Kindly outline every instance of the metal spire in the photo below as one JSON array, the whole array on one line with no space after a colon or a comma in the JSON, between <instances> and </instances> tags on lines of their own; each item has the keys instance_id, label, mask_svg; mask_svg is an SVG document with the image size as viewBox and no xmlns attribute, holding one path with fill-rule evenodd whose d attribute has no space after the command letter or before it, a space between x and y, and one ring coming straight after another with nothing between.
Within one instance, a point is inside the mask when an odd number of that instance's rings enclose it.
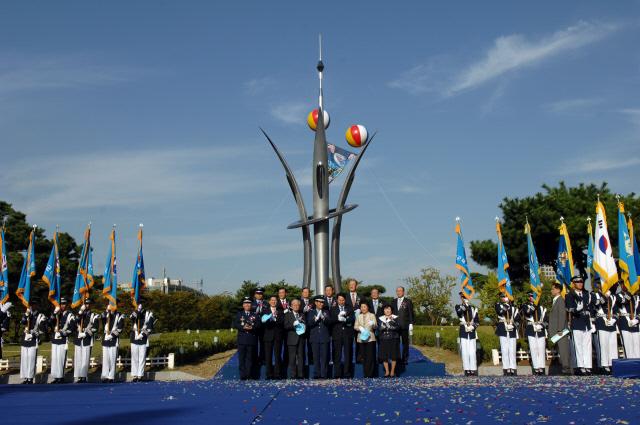
<instances>
[{"instance_id":1,"label":"metal spire","mask_svg":"<svg viewBox=\"0 0 640 425\"><path fill-rule=\"evenodd\" d=\"M322 110L323 108L323 92L322 85L324 65L322 61L322 37L319 33L319 60L317 66L318 75L319 79L319 109Z\"/></svg>"}]
</instances>

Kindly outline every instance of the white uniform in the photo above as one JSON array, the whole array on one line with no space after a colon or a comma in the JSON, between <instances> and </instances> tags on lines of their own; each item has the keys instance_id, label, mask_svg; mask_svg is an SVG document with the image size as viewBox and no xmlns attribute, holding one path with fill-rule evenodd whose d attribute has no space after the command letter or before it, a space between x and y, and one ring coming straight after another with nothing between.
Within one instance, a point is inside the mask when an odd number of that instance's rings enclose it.
<instances>
[{"instance_id":1,"label":"white uniform","mask_svg":"<svg viewBox=\"0 0 640 425\"><path fill-rule=\"evenodd\" d=\"M123 327L124 318L122 314L115 312L110 315L106 313L102 315L104 330L104 337L102 347L102 370L101 375L102 379L114 380L115 378L117 354L119 343L119 336L122 331Z\"/></svg>"},{"instance_id":2,"label":"white uniform","mask_svg":"<svg viewBox=\"0 0 640 425\"><path fill-rule=\"evenodd\" d=\"M135 312L135 317L132 313L132 319L131 350L131 377L140 379L144 376L144 372L146 360L147 350L149 346L149 336L152 332L155 319L152 312L148 311L144 311L140 312Z\"/></svg>"}]
</instances>

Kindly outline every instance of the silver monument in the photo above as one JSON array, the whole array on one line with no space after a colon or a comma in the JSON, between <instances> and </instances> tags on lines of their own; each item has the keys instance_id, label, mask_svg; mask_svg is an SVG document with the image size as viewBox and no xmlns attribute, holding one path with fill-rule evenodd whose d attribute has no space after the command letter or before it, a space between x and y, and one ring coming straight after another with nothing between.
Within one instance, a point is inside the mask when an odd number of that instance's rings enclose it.
<instances>
[{"instance_id":1,"label":"silver monument","mask_svg":"<svg viewBox=\"0 0 640 425\"><path fill-rule=\"evenodd\" d=\"M302 232L304 255L304 262L302 286L311 287L312 246L309 227L313 225L315 253L315 294L322 294L329 280L329 230L330 220L334 219L332 232L331 253L332 279L337 293L340 289L341 281L339 253L342 215L356 208L355 204L347 205L346 201L355 176L355 170L375 135L371 137L356 156L345 178L335 209L329 209L329 185L328 148L325 131L323 96L322 88L324 65L322 59L322 47L320 38L319 60L316 68L318 72L319 82L318 117L315 133L312 168L313 214L309 216L295 177L284 157L276 145L262 128L260 129L272 147L284 168L287 180L297 206L299 215L299 220L289 225L288 229L300 228Z\"/></svg>"}]
</instances>

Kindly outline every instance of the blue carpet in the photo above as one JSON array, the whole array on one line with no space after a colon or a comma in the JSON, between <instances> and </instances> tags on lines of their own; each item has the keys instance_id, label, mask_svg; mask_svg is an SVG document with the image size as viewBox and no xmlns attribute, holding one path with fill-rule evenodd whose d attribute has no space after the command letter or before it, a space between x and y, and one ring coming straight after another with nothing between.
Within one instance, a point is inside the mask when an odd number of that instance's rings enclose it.
<instances>
[{"instance_id":1,"label":"blue carpet","mask_svg":"<svg viewBox=\"0 0 640 425\"><path fill-rule=\"evenodd\" d=\"M397 367L398 376L409 377L419 377L440 376L442 377L446 375L444 363L437 363L433 362L424 356L420 351L413 347L409 348L409 363L405 368ZM221 369L216 376L223 379L234 380L239 380L238 357L236 353ZM362 365L355 364L354 376L357 378L363 378L363 370ZM379 376L384 376L384 371L383 366L379 365ZM265 379L265 368L263 367L261 371L261 379ZM308 375L313 376L313 367L310 366Z\"/></svg>"},{"instance_id":2,"label":"blue carpet","mask_svg":"<svg viewBox=\"0 0 640 425\"><path fill-rule=\"evenodd\" d=\"M612 363L612 372L614 376L622 378L631 378L636 379L640 378L640 359L614 359Z\"/></svg>"},{"instance_id":3,"label":"blue carpet","mask_svg":"<svg viewBox=\"0 0 640 425\"><path fill-rule=\"evenodd\" d=\"M110 423L165 424L187 423L192 424L367 424L387 423L476 424L515 423L629 424L638 423L640 385L637 381L614 378L586 377L494 377L478 378L447 377L443 378L399 378L395 379L257 382L245 382L217 379L209 381L182 383L164 383L64 385L0 386L0 398L3 407L2 424L57 424L78 425Z\"/></svg>"}]
</instances>

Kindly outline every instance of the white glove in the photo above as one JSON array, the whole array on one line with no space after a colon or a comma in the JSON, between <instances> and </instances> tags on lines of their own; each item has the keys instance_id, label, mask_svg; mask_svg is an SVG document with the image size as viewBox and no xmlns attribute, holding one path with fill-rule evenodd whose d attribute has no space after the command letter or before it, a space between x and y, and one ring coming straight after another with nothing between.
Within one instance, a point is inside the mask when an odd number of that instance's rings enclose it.
<instances>
[{"instance_id":1,"label":"white glove","mask_svg":"<svg viewBox=\"0 0 640 425\"><path fill-rule=\"evenodd\" d=\"M465 331L469 333L473 331L473 326L465 325Z\"/></svg>"},{"instance_id":2,"label":"white glove","mask_svg":"<svg viewBox=\"0 0 640 425\"><path fill-rule=\"evenodd\" d=\"M315 318L315 321L319 321L321 319L322 313L318 313Z\"/></svg>"},{"instance_id":3,"label":"white glove","mask_svg":"<svg viewBox=\"0 0 640 425\"><path fill-rule=\"evenodd\" d=\"M78 333L78 338L80 339L84 339L86 337L86 333L85 332L82 332Z\"/></svg>"},{"instance_id":4,"label":"white glove","mask_svg":"<svg viewBox=\"0 0 640 425\"><path fill-rule=\"evenodd\" d=\"M86 309L85 305L83 304L80 309L80 312L84 312Z\"/></svg>"},{"instance_id":5,"label":"white glove","mask_svg":"<svg viewBox=\"0 0 640 425\"><path fill-rule=\"evenodd\" d=\"M143 338L143 334L138 334L135 339L138 340L142 340Z\"/></svg>"},{"instance_id":6,"label":"white glove","mask_svg":"<svg viewBox=\"0 0 640 425\"><path fill-rule=\"evenodd\" d=\"M609 290L607 291L606 291L605 295L606 297L610 297L611 293Z\"/></svg>"},{"instance_id":7,"label":"white glove","mask_svg":"<svg viewBox=\"0 0 640 425\"><path fill-rule=\"evenodd\" d=\"M294 326L297 326L299 323L298 319L297 321L296 319L293 323Z\"/></svg>"},{"instance_id":8,"label":"white glove","mask_svg":"<svg viewBox=\"0 0 640 425\"><path fill-rule=\"evenodd\" d=\"M630 321L630 325L633 326L637 326L639 322L639 320L638 319L634 319Z\"/></svg>"},{"instance_id":9,"label":"white glove","mask_svg":"<svg viewBox=\"0 0 640 425\"><path fill-rule=\"evenodd\" d=\"M56 307L54 310L54 314L58 314L56 313L60 312L60 307Z\"/></svg>"},{"instance_id":10,"label":"white glove","mask_svg":"<svg viewBox=\"0 0 640 425\"><path fill-rule=\"evenodd\" d=\"M361 326L360 328L359 326L359 331L362 332L367 330L365 328Z\"/></svg>"},{"instance_id":11,"label":"white glove","mask_svg":"<svg viewBox=\"0 0 640 425\"><path fill-rule=\"evenodd\" d=\"M106 341L111 341L113 337L112 336L111 334L107 334L104 339Z\"/></svg>"},{"instance_id":12,"label":"white glove","mask_svg":"<svg viewBox=\"0 0 640 425\"><path fill-rule=\"evenodd\" d=\"M616 319L613 319L613 318L609 320L605 319L605 325L608 326L612 326L616 323Z\"/></svg>"},{"instance_id":13,"label":"white glove","mask_svg":"<svg viewBox=\"0 0 640 425\"><path fill-rule=\"evenodd\" d=\"M371 319L368 323L369 326L374 326L375 324L376 323L372 320Z\"/></svg>"},{"instance_id":14,"label":"white glove","mask_svg":"<svg viewBox=\"0 0 640 425\"><path fill-rule=\"evenodd\" d=\"M512 331L514 328L514 326L510 324L507 324L506 327L507 331Z\"/></svg>"},{"instance_id":15,"label":"white glove","mask_svg":"<svg viewBox=\"0 0 640 425\"><path fill-rule=\"evenodd\" d=\"M60 332L56 332L54 337L55 339L59 339L61 338L61 334Z\"/></svg>"},{"instance_id":16,"label":"white glove","mask_svg":"<svg viewBox=\"0 0 640 425\"><path fill-rule=\"evenodd\" d=\"M535 324L533 327L535 332L539 332L542 331L542 326L538 324Z\"/></svg>"},{"instance_id":17,"label":"white glove","mask_svg":"<svg viewBox=\"0 0 640 425\"><path fill-rule=\"evenodd\" d=\"M285 314L289 312L289 309L285 309L284 311L284 315Z\"/></svg>"},{"instance_id":18,"label":"white glove","mask_svg":"<svg viewBox=\"0 0 640 425\"><path fill-rule=\"evenodd\" d=\"M339 321L342 322L346 322L346 317L343 315L339 315L338 318Z\"/></svg>"},{"instance_id":19,"label":"white glove","mask_svg":"<svg viewBox=\"0 0 640 425\"><path fill-rule=\"evenodd\" d=\"M32 334L28 333L26 334L25 335L25 341L31 341L33 337Z\"/></svg>"},{"instance_id":20,"label":"white glove","mask_svg":"<svg viewBox=\"0 0 640 425\"><path fill-rule=\"evenodd\" d=\"M576 311L579 312L583 310L583 304L582 302L578 302L577 304Z\"/></svg>"},{"instance_id":21,"label":"white glove","mask_svg":"<svg viewBox=\"0 0 640 425\"><path fill-rule=\"evenodd\" d=\"M410 332L413 331L413 324L409 324L409 330Z\"/></svg>"},{"instance_id":22,"label":"white glove","mask_svg":"<svg viewBox=\"0 0 640 425\"><path fill-rule=\"evenodd\" d=\"M11 302L7 302L1 305L0 306L0 310L4 313L5 313L12 307L12 303Z\"/></svg>"},{"instance_id":23,"label":"white glove","mask_svg":"<svg viewBox=\"0 0 640 425\"><path fill-rule=\"evenodd\" d=\"M361 313L360 309L356 309L355 312L356 315L359 315Z\"/></svg>"},{"instance_id":24,"label":"white glove","mask_svg":"<svg viewBox=\"0 0 640 425\"><path fill-rule=\"evenodd\" d=\"M339 311L339 316L344 316L346 315L346 311L341 311L340 313Z\"/></svg>"}]
</instances>

